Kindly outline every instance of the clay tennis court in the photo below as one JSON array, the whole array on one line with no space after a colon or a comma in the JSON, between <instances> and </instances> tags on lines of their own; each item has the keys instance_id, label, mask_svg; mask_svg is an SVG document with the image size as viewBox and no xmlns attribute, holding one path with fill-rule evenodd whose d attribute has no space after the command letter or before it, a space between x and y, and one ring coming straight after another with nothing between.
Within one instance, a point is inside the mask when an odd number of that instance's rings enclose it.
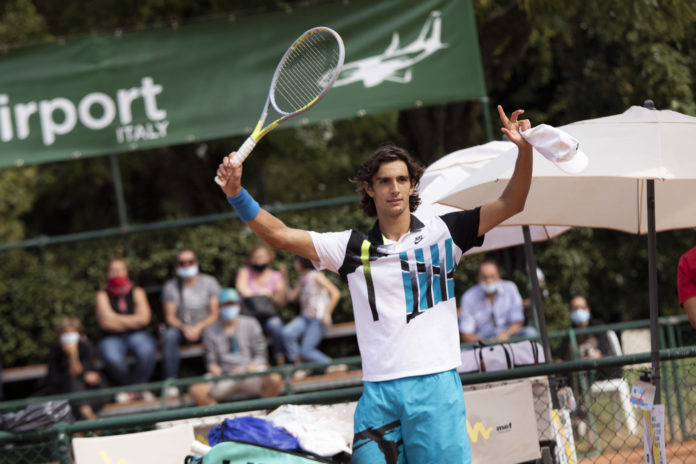
<instances>
[{"instance_id":1,"label":"clay tennis court","mask_svg":"<svg viewBox=\"0 0 696 464\"><path fill-rule=\"evenodd\" d=\"M643 451L642 447L631 450L625 450L605 453L603 454L578 460L578 464L641 464L645 463ZM689 464L696 463L696 439L692 439L681 441L675 441L666 444L666 452L667 464Z\"/></svg>"}]
</instances>

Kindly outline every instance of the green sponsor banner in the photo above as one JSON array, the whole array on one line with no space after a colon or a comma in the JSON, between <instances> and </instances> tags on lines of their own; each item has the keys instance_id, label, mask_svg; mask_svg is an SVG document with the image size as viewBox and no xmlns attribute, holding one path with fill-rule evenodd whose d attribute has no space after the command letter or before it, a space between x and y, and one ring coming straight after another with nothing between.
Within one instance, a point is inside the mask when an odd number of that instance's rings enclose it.
<instances>
[{"instance_id":1,"label":"green sponsor banner","mask_svg":"<svg viewBox=\"0 0 696 464\"><path fill-rule=\"evenodd\" d=\"M303 124L486 96L472 5L469 0L353 0L301 8L293 11L205 21L182 26L89 37L16 49L0 58L0 167L60 160L204 140L249 133L256 122L265 100L273 71L286 48L305 30L320 25L331 27L343 37L346 48L345 65L332 90L317 106L286 124Z\"/></svg>"}]
</instances>

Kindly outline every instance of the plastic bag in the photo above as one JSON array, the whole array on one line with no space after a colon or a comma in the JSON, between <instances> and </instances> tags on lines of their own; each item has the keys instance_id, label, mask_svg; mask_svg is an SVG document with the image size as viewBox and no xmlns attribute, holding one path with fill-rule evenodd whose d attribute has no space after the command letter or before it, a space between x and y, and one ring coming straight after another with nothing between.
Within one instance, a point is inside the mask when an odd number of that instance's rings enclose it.
<instances>
[{"instance_id":1,"label":"plastic bag","mask_svg":"<svg viewBox=\"0 0 696 464\"><path fill-rule=\"evenodd\" d=\"M59 422L66 422L71 423L75 421L68 400L61 400L34 404L30 405L24 409L16 412L7 413L0 416L0 430L4 430L12 432L24 432L42 429Z\"/></svg>"},{"instance_id":2,"label":"plastic bag","mask_svg":"<svg viewBox=\"0 0 696 464\"><path fill-rule=\"evenodd\" d=\"M232 440L242 441L264 445L283 450L296 450L300 449L297 439L285 431L275 427L268 421L264 419L255 417L239 417L232 419L224 419L222 424L214 427L208 432L208 442L211 447L223 441Z\"/></svg>"},{"instance_id":3,"label":"plastic bag","mask_svg":"<svg viewBox=\"0 0 696 464\"><path fill-rule=\"evenodd\" d=\"M310 412L311 408L297 405L282 405L266 417L274 425L288 431L298 440L300 447L304 450L321 456L328 457L344 452L350 454L351 450L340 432L340 427L345 423L338 418L326 418L322 420L317 418Z\"/></svg>"}]
</instances>

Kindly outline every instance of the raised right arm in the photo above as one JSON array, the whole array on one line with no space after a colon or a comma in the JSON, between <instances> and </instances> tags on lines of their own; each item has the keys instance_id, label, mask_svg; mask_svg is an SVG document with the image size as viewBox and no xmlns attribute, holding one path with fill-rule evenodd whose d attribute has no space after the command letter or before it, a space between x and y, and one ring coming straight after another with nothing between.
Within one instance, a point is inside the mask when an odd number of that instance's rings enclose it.
<instances>
[{"instance_id":1,"label":"raised right arm","mask_svg":"<svg viewBox=\"0 0 696 464\"><path fill-rule=\"evenodd\" d=\"M308 231L288 227L279 219L260 207L241 186L242 166L236 166L230 161L236 152L232 153L224 158L217 171L217 175L225 184L221 188L241 218L256 235L274 249L290 252L304 257L313 261L319 260L310 235Z\"/></svg>"}]
</instances>

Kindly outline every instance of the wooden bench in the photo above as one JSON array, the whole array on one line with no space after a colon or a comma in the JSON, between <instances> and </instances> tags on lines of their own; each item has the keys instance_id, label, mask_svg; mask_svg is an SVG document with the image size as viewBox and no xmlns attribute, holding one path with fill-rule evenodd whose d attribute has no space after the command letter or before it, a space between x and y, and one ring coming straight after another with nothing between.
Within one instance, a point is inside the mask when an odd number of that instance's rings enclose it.
<instances>
[{"instance_id":1,"label":"wooden bench","mask_svg":"<svg viewBox=\"0 0 696 464\"><path fill-rule=\"evenodd\" d=\"M150 412L154 412L162 410L162 399L156 396L154 399L148 400L143 399L130 401L122 403L109 403L104 405L98 413L98 417L102 418L107 417L111 417L123 415ZM196 406L193 400L187 393L176 398L167 398L165 408L170 409Z\"/></svg>"},{"instance_id":2,"label":"wooden bench","mask_svg":"<svg viewBox=\"0 0 696 464\"><path fill-rule=\"evenodd\" d=\"M315 375L300 379L292 379L291 384L293 393L299 393L355 386L362 384L362 370L353 370ZM122 403L112 403L104 405L98 413L99 417L110 417L129 414L160 411L162 407L161 399L156 397L150 400L135 400ZM177 398L167 398L165 408L170 409L195 406L192 397L182 391L182 395ZM230 401L242 401L259 397L254 395L241 395Z\"/></svg>"},{"instance_id":3,"label":"wooden bench","mask_svg":"<svg viewBox=\"0 0 696 464\"><path fill-rule=\"evenodd\" d=\"M22 381L39 379L45 377L47 373L47 364L38 364L36 365L32 365L19 367L3 368L2 373L2 383L5 384Z\"/></svg>"},{"instance_id":4,"label":"wooden bench","mask_svg":"<svg viewBox=\"0 0 696 464\"><path fill-rule=\"evenodd\" d=\"M324 336L324 339L331 339L352 336L356 336L355 322L351 321L347 322L334 324L329 328Z\"/></svg>"},{"instance_id":5,"label":"wooden bench","mask_svg":"<svg viewBox=\"0 0 696 464\"><path fill-rule=\"evenodd\" d=\"M47 364L37 364L35 365L23 366L19 367L3 368L2 373L2 383L7 384L17 382L32 380L37 380L43 378L47 375ZM202 344L193 344L191 345L185 345L180 347L180 355L181 359L185 359L202 357L204 353ZM158 351L156 360L161 361L162 357L160 349ZM96 365L97 368L102 368L103 366L100 360L97 360Z\"/></svg>"},{"instance_id":6,"label":"wooden bench","mask_svg":"<svg viewBox=\"0 0 696 464\"><path fill-rule=\"evenodd\" d=\"M43 378L47 375L47 364L37 364L19 367L4 368L2 372L2 383L7 384L17 382L32 380L37 380ZM325 334L324 339L335 339L345 337L356 336L355 324L352 320L348 322L333 324ZM181 359L191 359L205 356L202 344L193 344L180 346L180 355ZM162 354L158 349L157 360L161 362Z\"/></svg>"},{"instance_id":7,"label":"wooden bench","mask_svg":"<svg viewBox=\"0 0 696 464\"><path fill-rule=\"evenodd\" d=\"M326 374L314 375L301 379L295 379L291 381L293 391L296 393L302 393L310 391L330 389L341 388L360 385L362 382L362 370L347 370L349 371L335 372Z\"/></svg>"}]
</instances>

